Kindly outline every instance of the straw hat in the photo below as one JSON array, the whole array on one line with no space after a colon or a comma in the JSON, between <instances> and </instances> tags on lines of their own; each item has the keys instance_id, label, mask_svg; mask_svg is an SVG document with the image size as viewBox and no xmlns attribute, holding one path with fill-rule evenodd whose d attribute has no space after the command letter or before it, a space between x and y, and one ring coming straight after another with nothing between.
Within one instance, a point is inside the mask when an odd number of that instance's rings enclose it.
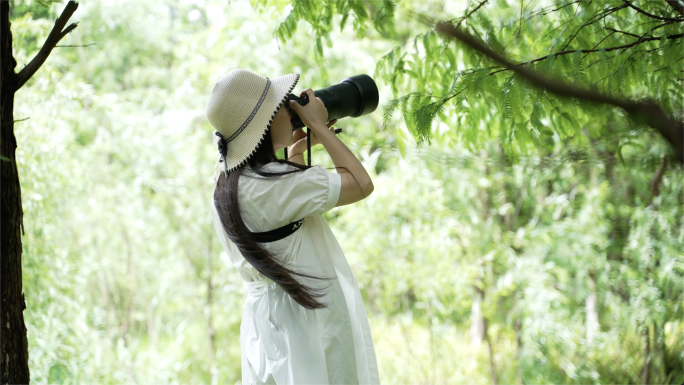
<instances>
[{"instance_id":1,"label":"straw hat","mask_svg":"<svg viewBox=\"0 0 684 385\"><path fill-rule=\"evenodd\" d=\"M299 74L290 74L272 79L268 79L250 71L242 69L236 69L229 72L216 83L207 102L206 111L207 118L215 130L219 152L219 160L217 164L226 174L240 167L254 152L268 132L275 115L299 80Z\"/></svg>"}]
</instances>

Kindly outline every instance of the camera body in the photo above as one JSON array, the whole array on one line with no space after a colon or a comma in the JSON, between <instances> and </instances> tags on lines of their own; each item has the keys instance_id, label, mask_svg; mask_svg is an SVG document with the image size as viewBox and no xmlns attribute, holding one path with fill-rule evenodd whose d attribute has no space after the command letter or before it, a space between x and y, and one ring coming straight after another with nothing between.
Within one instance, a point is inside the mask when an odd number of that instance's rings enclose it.
<instances>
[{"instance_id":1,"label":"camera body","mask_svg":"<svg viewBox=\"0 0 684 385\"><path fill-rule=\"evenodd\" d=\"M371 77L364 74L360 74L345 79L338 84L318 90L314 90L314 95L321 99L328 111L328 121L351 116L356 117L368 114L372 112L377 108L379 101L379 96L377 86ZM303 106L309 103L309 99L308 95L297 96L291 93L287 97L285 105L292 115L291 122L293 126L293 130L298 130L305 126L298 114L289 106L289 100L295 100L299 104Z\"/></svg>"}]
</instances>

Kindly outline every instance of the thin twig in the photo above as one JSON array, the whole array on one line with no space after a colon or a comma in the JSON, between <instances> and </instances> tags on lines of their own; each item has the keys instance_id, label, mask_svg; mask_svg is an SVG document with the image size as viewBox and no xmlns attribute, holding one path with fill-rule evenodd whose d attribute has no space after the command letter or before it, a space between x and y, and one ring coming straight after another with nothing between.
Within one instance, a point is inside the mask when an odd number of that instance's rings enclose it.
<instances>
[{"instance_id":1,"label":"thin twig","mask_svg":"<svg viewBox=\"0 0 684 385\"><path fill-rule=\"evenodd\" d=\"M592 49L594 49L599 46L602 42L614 33L615 32L611 32L598 42ZM590 52L588 52L583 55L582 60L587 56Z\"/></svg>"},{"instance_id":2,"label":"thin twig","mask_svg":"<svg viewBox=\"0 0 684 385\"><path fill-rule=\"evenodd\" d=\"M87 47L98 44L96 43L89 43L91 44L81 45L56 45L55 48L62 47Z\"/></svg>"},{"instance_id":3,"label":"thin twig","mask_svg":"<svg viewBox=\"0 0 684 385\"><path fill-rule=\"evenodd\" d=\"M668 21L679 22L684 21L684 19L680 18L671 18L663 17L652 14L649 13L635 6L631 3L629 1L623 0L623 2L636 11L652 18L659 19L659 20Z\"/></svg>"},{"instance_id":4,"label":"thin twig","mask_svg":"<svg viewBox=\"0 0 684 385\"><path fill-rule=\"evenodd\" d=\"M647 35L651 36L651 33L655 30L664 26L671 24L673 24L673 22L667 22L660 25L654 27L646 32L639 37L642 38L647 36Z\"/></svg>"},{"instance_id":5,"label":"thin twig","mask_svg":"<svg viewBox=\"0 0 684 385\"><path fill-rule=\"evenodd\" d=\"M467 19L473 14L479 10L482 6L486 4L488 0L483 0L481 3L470 12L460 21L459 21L458 25L460 25L461 22Z\"/></svg>"},{"instance_id":6,"label":"thin twig","mask_svg":"<svg viewBox=\"0 0 684 385\"><path fill-rule=\"evenodd\" d=\"M534 14L530 15L525 21L526 22L537 16L544 16L551 13L555 12L568 6L579 3L582 0L576 0L578 1L571 2L554 9L548 11L549 12L545 12L546 10L542 7L540 10ZM556 5L555 3L554 5L547 7L550 8Z\"/></svg>"},{"instance_id":7,"label":"thin twig","mask_svg":"<svg viewBox=\"0 0 684 385\"><path fill-rule=\"evenodd\" d=\"M591 21L588 22L579 27L575 34L571 37L561 49L562 51L566 49L572 41L579 33L583 28L596 22L600 20L617 11L627 7L627 5L624 5L619 7L613 8L607 11L603 14L598 16L595 20Z\"/></svg>"},{"instance_id":8,"label":"thin twig","mask_svg":"<svg viewBox=\"0 0 684 385\"><path fill-rule=\"evenodd\" d=\"M556 56L578 52L586 53L595 52L599 52L601 49L587 49L585 50L571 50L563 51L541 57L530 61L517 64L517 66L521 66L543 60L547 58L552 55ZM644 38L629 44L602 49L606 52L625 48L629 48L643 43L649 41L654 41L659 40L663 37L655 37L651 38ZM684 33L682 34L664 36L666 40L675 39L679 39L684 38ZM492 73L492 75L498 72L509 70L511 68L508 68Z\"/></svg>"},{"instance_id":9,"label":"thin twig","mask_svg":"<svg viewBox=\"0 0 684 385\"><path fill-rule=\"evenodd\" d=\"M523 8L524 0L521 0L520 9L520 17L519 22L520 20L518 31L516 37L517 38L519 38L522 26L523 18Z\"/></svg>"},{"instance_id":10,"label":"thin twig","mask_svg":"<svg viewBox=\"0 0 684 385\"><path fill-rule=\"evenodd\" d=\"M459 25L460 27L461 22L467 19L475 12L481 8L488 0L483 0L481 3L459 21L457 25ZM444 51L448 46L448 42L445 42L440 52L440 57L442 56ZM432 67L430 72L431 74L434 70L436 66L437 62L435 62Z\"/></svg>"},{"instance_id":11,"label":"thin twig","mask_svg":"<svg viewBox=\"0 0 684 385\"><path fill-rule=\"evenodd\" d=\"M617 30L610 27L605 27L603 28L614 32L626 34L638 38L636 39L642 38L638 35L636 35L628 32L622 31Z\"/></svg>"},{"instance_id":12,"label":"thin twig","mask_svg":"<svg viewBox=\"0 0 684 385\"><path fill-rule=\"evenodd\" d=\"M662 70L664 70L671 67L671 65L668 65L668 66L660 68L661 69L657 69L651 72L654 72L652 73L658 72ZM678 62L682 60L683 58L684 60L684 57L683 57L679 59L673 63L673 64Z\"/></svg>"}]
</instances>

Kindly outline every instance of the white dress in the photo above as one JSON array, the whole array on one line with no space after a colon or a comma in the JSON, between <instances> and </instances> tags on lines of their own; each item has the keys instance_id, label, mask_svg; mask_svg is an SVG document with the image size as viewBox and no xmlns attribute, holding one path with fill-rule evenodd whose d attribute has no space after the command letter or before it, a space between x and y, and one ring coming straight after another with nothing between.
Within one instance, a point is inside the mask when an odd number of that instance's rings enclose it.
<instances>
[{"instance_id":1,"label":"white dress","mask_svg":"<svg viewBox=\"0 0 684 385\"><path fill-rule=\"evenodd\" d=\"M223 230L213 200L211 206L215 229L225 250L244 281L247 297L241 324L242 384L380 384L374 345L367 316L357 282L335 237L321 214L333 208L337 203L341 187L340 174L327 172L325 168L316 166L304 171L269 180L252 173L248 164L239 181L238 200L243 220L251 232L269 231L304 217L302 227L282 240L261 244L281 261L297 271L320 277L334 277L334 280L316 280L294 275L296 279L310 287L327 288L325 297L318 299L329 306L323 309L309 310L298 304L274 282L264 276L248 263ZM273 162L265 166L265 170L284 171L295 167Z\"/></svg>"}]
</instances>

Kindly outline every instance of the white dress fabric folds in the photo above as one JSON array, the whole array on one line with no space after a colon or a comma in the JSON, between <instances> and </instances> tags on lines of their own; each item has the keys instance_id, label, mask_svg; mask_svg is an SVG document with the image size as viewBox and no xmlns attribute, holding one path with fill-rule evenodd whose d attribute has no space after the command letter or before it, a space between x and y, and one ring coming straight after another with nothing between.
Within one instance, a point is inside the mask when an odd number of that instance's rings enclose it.
<instances>
[{"instance_id":1,"label":"white dress fabric folds","mask_svg":"<svg viewBox=\"0 0 684 385\"><path fill-rule=\"evenodd\" d=\"M251 232L268 231L304 218L302 226L290 236L278 241L261 244L281 262L299 272L321 277L331 277L333 280L317 280L298 276L294 277L309 287L325 289L326 295L318 300L329 306L323 309L309 310L298 304L274 282L261 274L248 263L224 231L212 199L212 214L216 231L225 250L244 281L247 297L241 325L242 385L272 384L380 384L374 345L367 316L358 286L341 248L322 214L337 205L341 187L341 176L320 166L274 179L266 179L255 174L248 165L239 181L238 198L242 219ZM295 167L273 162L265 166L264 171L286 171Z\"/></svg>"}]
</instances>

